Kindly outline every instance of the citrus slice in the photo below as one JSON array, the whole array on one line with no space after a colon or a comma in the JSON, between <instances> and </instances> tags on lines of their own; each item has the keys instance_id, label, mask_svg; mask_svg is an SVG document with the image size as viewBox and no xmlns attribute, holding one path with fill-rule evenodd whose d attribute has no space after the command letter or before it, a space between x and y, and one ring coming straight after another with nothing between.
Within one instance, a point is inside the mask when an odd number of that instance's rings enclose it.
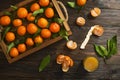
<instances>
[{"instance_id":1,"label":"citrus slice","mask_svg":"<svg viewBox=\"0 0 120 80\"><path fill-rule=\"evenodd\" d=\"M91 72L95 71L98 67L99 63L97 59L98 58L92 57L87 57L84 61L83 63L84 67L85 70L89 72Z\"/></svg>"}]
</instances>

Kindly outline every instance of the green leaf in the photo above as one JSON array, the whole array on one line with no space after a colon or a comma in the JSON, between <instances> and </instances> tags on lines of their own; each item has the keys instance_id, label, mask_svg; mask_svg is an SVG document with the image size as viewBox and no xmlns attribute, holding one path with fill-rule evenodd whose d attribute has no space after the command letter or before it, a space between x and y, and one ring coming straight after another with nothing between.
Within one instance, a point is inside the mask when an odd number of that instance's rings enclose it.
<instances>
[{"instance_id":1,"label":"green leaf","mask_svg":"<svg viewBox=\"0 0 120 80\"><path fill-rule=\"evenodd\" d=\"M68 6L72 8L75 8L75 2L67 2Z\"/></svg>"},{"instance_id":2,"label":"green leaf","mask_svg":"<svg viewBox=\"0 0 120 80\"><path fill-rule=\"evenodd\" d=\"M65 21L60 18L54 18L54 21L58 23L59 24L61 24Z\"/></svg>"},{"instance_id":3,"label":"green leaf","mask_svg":"<svg viewBox=\"0 0 120 80\"><path fill-rule=\"evenodd\" d=\"M68 41L69 40L68 36L68 32L63 28L61 28L60 32L59 30L59 35L64 38Z\"/></svg>"},{"instance_id":4,"label":"green leaf","mask_svg":"<svg viewBox=\"0 0 120 80\"><path fill-rule=\"evenodd\" d=\"M17 10L19 8L16 6L12 5L10 6L13 10Z\"/></svg>"},{"instance_id":5,"label":"green leaf","mask_svg":"<svg viewBox=\"0 0 120 80\"><path fill-rule=\"evenodd\" d=\"M104 56L108 56L108 52L106 48L103 46L101 45L99 46L101 50L104 54Z\"/></svg>"},{"instance_id":6,"label":"green leaf","mask_svg":"<svg viewBox=\"0 0 120 80\"><path fill-rule=\"evenodd\" d=\"M104 53L103 52L100 47L101 46L95 45L94 46L95 50L98 54L99 56L104 57L105 57Z\"/></svg>"},{"instance_id":7,"label":"green leaf","mask_svg":"<svg viewBox=\"0 0 120 80\"><path fill-rule=\"evenodd\" d=\"M11 28L9 25L4 31L3 33L2 40L4 39L6 34Z\"/></svg>"},{"instance_id":8,"label":"green leaf","mask_svg":"<svg viewBox=\"0 0 120 80\"><path fill-rule=\"evenodd\" d=\"M57 33L53 33L52 36L52 38L55 38L59 36L59 34Z\"/></svg>"},{"instance_id":9,"label":"green leaf","mask_svg":"<svg viewBox=\"0 0 120 80\"><path fill-rule=\"evenodd\" d=\"M15 46L14 42L10 43L7 47L8 49L7 50L7 55L11 49L11 48Z\"/></svg>"},{"instance_id":10,"label":"green leaf","mask_svg":"<svg viewBox=\"0 0 120 80\"><path fill-rule=\"evenodd\" d=\"M107 48L110 56L116 54L117 52L117 36L113 36L110 40L107 41Z\"/></svg>"},{"instance_id":11,"label":"green leaf","mask_svg":"<svg viewBox=\"0 0 120 80\"><path fill-rule=\"evenodd\" d=\"M43 71L43 70L50 62L50 55L49 55L44 58L43 59L39 67L39 72Z\"/></svg>"},{"instance_id":12,"label":"green leaf","mask_svg":"<svg viewBox=\"0 0 120 80\"><path fill-rule=\"evenodd\" d=\"M32 15L35 16L37 16L39 14L44 13L44 9L42 7L41 9L34 11Z\"/></svg>"},{"instance_id":13,"label":"green leaf","mask_svg":"<svg viewBox=\"0 0 120 80\"><path fill-rule=\"evenodd\" d=\"M10 12L6 11L5 10L4 14L10 16L12 15Z\"/></svg>"},{"instance_id":14,"label":"green leaf","mask_svg":"<svg viewBox=\"0 0 120 80\"><path fill-rule=\"evenodd\" d=\"M37 35L39 35L41 31L41 30L39 27L38 30L33 36L34 39Z\"/></svg>"}]
</instances>

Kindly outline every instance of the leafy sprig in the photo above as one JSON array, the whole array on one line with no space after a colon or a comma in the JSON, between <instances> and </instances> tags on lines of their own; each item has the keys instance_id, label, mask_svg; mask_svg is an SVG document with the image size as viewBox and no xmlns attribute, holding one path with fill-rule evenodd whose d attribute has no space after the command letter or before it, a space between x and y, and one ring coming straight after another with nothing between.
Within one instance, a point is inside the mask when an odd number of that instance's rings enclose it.
<instances>
[{"instance_id":1,"label":"leafy sprig","mask_svg":"<svg viewBox=\"0 0 120 80\"><path fill-rule=\"evenodd\" d=\"M95 50L99 56L100 56L106 60L107 59L111 57L111 56L116 54L117 52L117 36L113 36L111 39L107 40L107 48L103 47L105 46L99 45L94 45L95 49Z\"/></svg>"}]
</instances>

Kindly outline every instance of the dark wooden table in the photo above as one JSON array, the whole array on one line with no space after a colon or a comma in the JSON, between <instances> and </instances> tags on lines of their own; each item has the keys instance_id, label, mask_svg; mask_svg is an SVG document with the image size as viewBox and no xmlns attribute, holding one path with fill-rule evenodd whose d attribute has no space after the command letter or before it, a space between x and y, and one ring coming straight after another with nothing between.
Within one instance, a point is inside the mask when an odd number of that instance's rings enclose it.
<instances>
[{"instance_id":1,"label":"dark wooden table","mask_svg":"<svg viewBox=\"0 0 120 80\"><path fill-rule=\"evenodd\" d=\"M3 53L1 51L0 56L0 80L120 80L120 0L88 0L88 1L85 7L79 12L77 10L69 8L67 5L67 1L75 1L73 0L61 0L65 5L68 11L69 15L69 20L68 22L70 26L73 33L73 35L69 37L71 39L77 42L78 43L78 47L77 49L72 51L66 48L65 45L66 41L64 40L62 40L41 50L16 62L11 64L8 63ZM94 52L93 44L99 44L106 45L107 38L108 39L115 35L119 36L118 37L118 54L113 56L113 57L108 60L107 61L107 65L104 64L103 59L97 56L96 55L95 50ZM92 25L94 25L97 24L104 26L105 32L103 36L99 37L92 36L85 50L80 50L79 47L84 39L88 31ZM66 73L63 73L61 70L61 66L57 64L56 64L55 60L57 55L60 54L60 53L68 55L73 59L75 63L73 67ZM82 67L81 64L83 59L88 55L95 56L97 57L100 63L99 67L95 72L91 73L86 72ZM39 73L38 70L39 65L41 61L47 54L50 54L52 59L50 63L44 71ZM100 7L102 11L102 14L98 17L95 19L89 19L88 20L87 15L92 7ZM0 11L1 11L7 8L12 4L13 5L23 0L1 0L0 3ZM76 18L80 16L85 17L87 22L86 23L84 27L78 27L75 23Z\"/></svg>"}]
</instances>

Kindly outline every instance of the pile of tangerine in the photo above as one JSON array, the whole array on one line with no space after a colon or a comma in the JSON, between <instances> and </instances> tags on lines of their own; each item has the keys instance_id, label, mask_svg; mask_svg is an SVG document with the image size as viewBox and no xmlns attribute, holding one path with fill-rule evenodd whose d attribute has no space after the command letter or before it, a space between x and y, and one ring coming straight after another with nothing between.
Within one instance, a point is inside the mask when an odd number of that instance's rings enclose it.
<instances>
[{"instance_id":1,"label":"pile of tangerine","mask_svg":"<svg viewBox=\"0 0 120 80\"><path fill-rule=\"evenodd\" d=\"M26 36L28 37L26 37L24 42L22 43L20 43L10 49L9 54L12 58L16 57L21 53L25 52L29 46L30 47L31 47L35 45L35 44L39 44L43 43L44 40L50 38L52 34L57 33L60 31L60 27L61 28L59 23L55 22L54 21L50 22L48 20L54 17L55 17L55 11L52 6L51 8L49 5L50 5L50 1L48 0L39 0L38 2L34 2L34 3L30 5L29 10L25 7L21 7L17 9L15 13L16 17L12 19L11 18L10 16L6 15L0 17L0 25L4 27L5 28L9 26L12 26L12 29L15 29L15 31L13 30L9 30L5 35L5 39L6 43L10 43L15 41L17 38L18 40L17 36L21 37L25 37L28 33L28 35L32 35L32 36L37 33L39 29L41 29L40 33L33 38L33 37ZM35 16L32 15L33 12L40 9L41 8L45 8L44 14L41 15L45 15L40 17L39 18ZM27 22L27 24L24 24L24 20L28 21ZM37 21L35 24L35 19L37 19Z\"/></svg>"}]
</instances>

